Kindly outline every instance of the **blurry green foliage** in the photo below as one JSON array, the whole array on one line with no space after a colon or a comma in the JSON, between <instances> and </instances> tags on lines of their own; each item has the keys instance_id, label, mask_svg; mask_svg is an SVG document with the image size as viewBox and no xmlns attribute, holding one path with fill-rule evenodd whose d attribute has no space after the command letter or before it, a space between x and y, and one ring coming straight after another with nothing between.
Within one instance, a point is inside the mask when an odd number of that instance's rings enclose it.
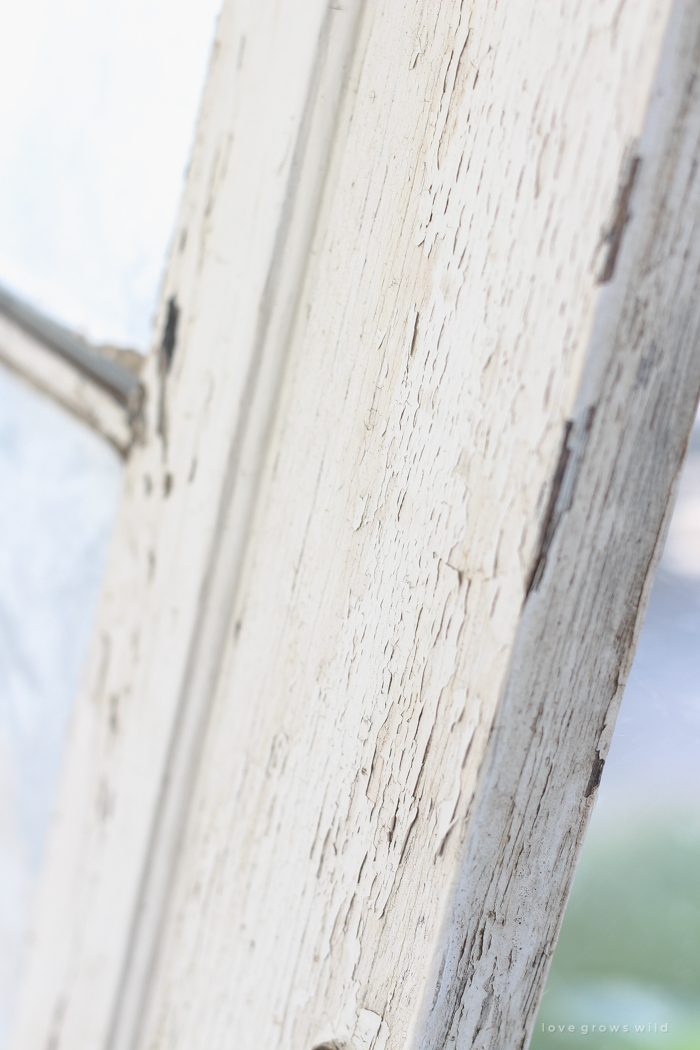
<instances>
[{"instance_id":1,"label":"blurry green foliage","mask_svg":"<svg viewBox=\"0 0 700 1050\"><path fill-rule=\"evenodd\" d=\"M592 825L582 854L533 1035L531 1050L560 1050L585 1046L593 1050L642 1046L652 1050L700 1050L700 820L696 814L657 814ZM622 1026L618 1033L609 1033L610 1024ZM626 1023L631 1030L625 1034L621 1029ZM666 1033L659 1030L664 1023L668 1025ZM605 1034L596 1030L603 1023ZM555 1034L546 1030L555 1024ZM634 1032L642 1024L645 1032Z\"/></svg>"}]
</instances>

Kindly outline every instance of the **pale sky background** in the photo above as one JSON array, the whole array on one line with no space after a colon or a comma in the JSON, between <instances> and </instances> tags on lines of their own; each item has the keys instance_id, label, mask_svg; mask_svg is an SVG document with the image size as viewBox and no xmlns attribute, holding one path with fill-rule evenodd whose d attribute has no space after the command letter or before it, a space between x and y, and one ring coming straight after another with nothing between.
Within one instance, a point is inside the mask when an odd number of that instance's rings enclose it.
<instances>
[{"instance_id":1,"label":"pale sky background","mask_svg":"<svg viewBox=\"0 0 700 1050\"><path fill-rule=\"evenodd\" d=\"M93 339L146 349L166 247L172 230L210 46L221 0L7 0L0 6L0 281Z\"/></svg>"},{"instance_id":2,"label":"pale sky background","mask_svg":"<svg viewBox=\"0 0 700 1050\"><path fill-rule=\"evenodd\" d=\"M166 250L174 222L219 0L6 0L0 11L0 282L90 338L146 349ZM57 408L0 370L0 1049L4 1045L20 972L32 894L44 844L63 741L97 598L121 477L121 464L108 446ZM667 549L601 786L597 820L651 797L700 799L700 480L700 439L688 465Z\"/></svg>"}]
</instances>

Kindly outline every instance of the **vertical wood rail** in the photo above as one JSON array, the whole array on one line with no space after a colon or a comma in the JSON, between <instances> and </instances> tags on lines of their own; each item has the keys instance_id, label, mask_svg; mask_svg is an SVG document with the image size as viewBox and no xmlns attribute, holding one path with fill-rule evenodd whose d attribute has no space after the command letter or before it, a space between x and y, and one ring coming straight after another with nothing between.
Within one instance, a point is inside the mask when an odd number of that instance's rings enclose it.
<instances>
[{"instance_id":1,"label":"vertical wood rail","mask_svg":"<svg viewBox=\"0 0 700 1050\"><path fill-rule=\"evenodd\" d=\"M162 295L161 318L149 374L148 431L130 463L84 690L77 702L60 798L35 924L37 933L13 1039L16 1046L132 1047L158 933L217 661L223 643L289 335L306 266L362 5L361 0L335 5L319 1L279 9L275 3L229 3L220 16L190 169Z\"/></svg>"},{"instance_id":2,"label":"vertical wood rail","mask_svg":"<svg viewBox=\"0 0 700 1050\"><path fill-rule=\"evenodd\" d=\"M565 447L569 450L554 510L558 521L536 586L527 595L471 811L459 876L451 895L416 1031L416 1047L525 1047L529 1040L615 723L668 528L679 477L700 395L700 81L700 9L683 1L674 6L643 131L622 170L609 254L601 270L602 291Z\"/></svg>"},{"instance_id":3,"label":"vertical wood rail","mask_svg":"<svg viewBox=\"0 0 700 1050\"><path fill-rule=\"evenodd\" d=\"M342 7L327 6L323 19L289 171L289 179L259 310L248 374L222 486L218 516L201 592L199 616L193 630L158 804L119 994L116 998L108 1047L112 1050L127 1050L136 1045L143 1006L150 986L151 970L193 783L212 694L229 628L261 470L292 327L328 168L330 154L362 6L360 0L353 0Z\"/></svg>"},{"instance_id":4,"label":"vertical wood rail","mask_svg":"<svg viewBox=\"0 0 700 1050\"><path fill-rule=\"evenodd\" d=\"M266 1046L289 1050L501 1050L526 1046L646 605L700 391L700 80L700 9L689 0L469 4L431 1L275 4L225 4L162 301L162 349L151 357L147 440L132 460L84 691L79 700L37 922L37 935L15 1049L220 1050Z\"/></svg>"}]
</instances>

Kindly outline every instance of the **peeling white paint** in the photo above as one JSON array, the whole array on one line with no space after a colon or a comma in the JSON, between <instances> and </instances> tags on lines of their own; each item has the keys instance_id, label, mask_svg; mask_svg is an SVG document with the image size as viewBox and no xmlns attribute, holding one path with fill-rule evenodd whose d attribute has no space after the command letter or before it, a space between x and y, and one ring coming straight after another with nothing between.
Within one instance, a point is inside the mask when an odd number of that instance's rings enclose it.
<instances>
[{"instance_id":1,"label":"peeling white paint","mask_svg":"<svg viewBox=\"0 0 700 1050\"><path fill-rule=\"evenodd\" d=\"M697 249L690 235L699 199L693 164L699 108L685 73L694 66L700 23L691 3L679 4L663 77L651 92L671 3L470 5L422 2L365 6L338 109L314 108L333 78L305 96L298 82L315 74L324 7L308 3L302 19L272 5L226 5L182 213L188 243L173 255L164 293L182 303L182 336L165 389L167 426L134 458L100 626L111 638L106 673L96 644L75 735L39 929L45 954L37 956L20 1047L43 1050L53 1024L57 1046L104 1046L116 1005L113 1047L197 1050L354 1044L357 1049L522 1046L537 1003L608 738L606 719L624 681L697 396ZM287 125L325 129L323 175L304 224L293 225L304 200L273 166L293 155ZM638 140L643 162L612 283L600 288L600 232L610 222L627 151ZM260 301L270 306L279 357L255 336ZM244 162L261 127L270 137L250 174ZM138 899L145 903L129 950L124 931ZM117 695L122 729L111 734L106 713ZM262 354L256 383L245 386L254 347ZM270 272L283 302L264 298ZM244 427L232 408L253 403ZM173 783L159 800L160 777L166 769ZM79 886L80 915L65 904ZM144 854L153 864L137 891ZM158 945L144 964L139 944Z\"/></svg>"}]
</instances>

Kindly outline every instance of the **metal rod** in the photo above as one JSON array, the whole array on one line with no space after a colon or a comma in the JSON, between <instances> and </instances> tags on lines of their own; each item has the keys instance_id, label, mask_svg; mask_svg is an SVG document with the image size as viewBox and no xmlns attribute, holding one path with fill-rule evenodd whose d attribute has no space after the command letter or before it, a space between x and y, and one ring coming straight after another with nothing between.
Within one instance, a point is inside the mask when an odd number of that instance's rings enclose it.
<instances>
[{"instance_id":1,"label":"metal rod","mask_svg":"<svg viewBox=\"0 0 700 1050\"><path fill-rule=\"evenodd\" d=\"M71 363L77 370L103 388L132 413L140 403L142 386L138 377L124 365L101 356L89 343L76 334L40 312L0 285L0 313L13 321L31 335L38 339L47 347Z\"/></svg>"}]
</instances>

